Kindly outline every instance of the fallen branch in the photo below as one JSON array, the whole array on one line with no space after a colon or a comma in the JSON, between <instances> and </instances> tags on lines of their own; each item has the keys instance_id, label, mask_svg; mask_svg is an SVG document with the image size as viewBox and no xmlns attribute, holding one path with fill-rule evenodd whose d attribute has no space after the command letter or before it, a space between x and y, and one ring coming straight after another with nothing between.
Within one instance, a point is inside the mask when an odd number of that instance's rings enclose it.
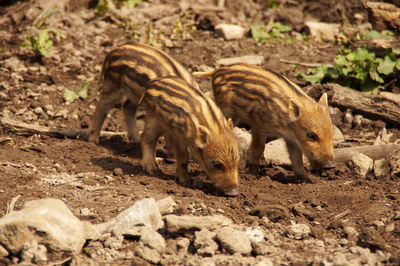
<instances>
[{"instance_id":1,"label":"fallen branch","mask_svg":"<svg viewBox=\"0 0 400 266\"><path fill-rule=\"evenodd\" d=\"M378 95L374 95L365 93L352 89L340 86L339 84L331 83L326 84L318 84L304 88L305 91L314 98L319 98L326 91L328 95L328 101L331 106L337 107L343 110L350 109L367 118L374 120L382 120L393 126L400 126L400 106L395 100L389 100L385 97Z\"/></svg>"},{"instance_id":2,"label":"fallen branch","mask_svg":"<svg viewBox=\"0 0 400 266\"><path fill-rule=\"evenodd\" d=\"M308 67L318 67L322 65L322 63L305 63L294 61L283 59L279 59L280 61L281 62L289 64L294 64L303 66ZM328 67L332 67L334 65L328 64L324 64L328 66Z\"/></svg>"},{"instance_id":3,"label":"fallen branch","mask_svg":"<svg viewBox=\"0 0 400 266\"><path fill-rule=\"evenodd\" d=\"M374 160L376 160L384 157L391 154L396 150L400 150L400 144L383 144L381 145L367 145L351 147L341 148L334 149L335 159L338 162L344 162L344 163L349 161L353 155L355 155L358 153L362 153Z\"/></svg>"},{"instance_id":4,"label":"fallen branch","mask_svg":"<svg viewBox=\"0 0 400 266\"><path fill-rule=\"evenodd\" d=\"M35 134L42 134L47 135L52 137L71 138L81 138L86 139L86 130L80 129L55 128L53 128L44 126L34 125L11 119L7 117L3 117L0 123L11 130L20 134L26 134L30 135ZM101 131L100 136L102 137L123 136L126 134L123 132L119 132Z\"/></svg>"}]
</instances>

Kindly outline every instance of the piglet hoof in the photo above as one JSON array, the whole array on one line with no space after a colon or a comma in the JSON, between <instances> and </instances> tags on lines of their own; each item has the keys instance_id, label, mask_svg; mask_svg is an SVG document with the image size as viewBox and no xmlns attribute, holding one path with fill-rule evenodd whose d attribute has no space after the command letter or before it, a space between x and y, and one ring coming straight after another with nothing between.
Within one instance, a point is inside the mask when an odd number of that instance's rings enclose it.
<instances>
[{"instance_id":1,"label":"piglet hoof","mask_svg":"<svg viewBox=\"0 0 400 266\"><path fill-rule=\"evenodd\" d=\"M148 174L158 176L163 173L161 171L161 169L160 171L155 163L142 163L142 169Z\"/></svg>"},{"instance_id":2,"label":"piglet hoof","mask_svg":"<svg viewBox=\"0 0 400 266\"><path fill-rule=\"evenodd\" d=\"M234 197L238 196L239 194L239 193L237 189L238 188L233 188L223 191L223 193L225 196Z\"/></svg>"},{"instance_id":3,"label":"piglet hoof","mask_svg":"<svg viewBox=\"0 0 400 266\"><path fill-rule=\"evenodd\" d=\"M295 175L295 182L298 183L307 183L311 184L315 183L314 181L310 179L307 175Z\"/></svg>"},{"instance_id":4,"label":"piglet hoof","mask_svg":"<svg viewBox=\"0 0 400 266\"><path fill-rule=\"evenodd\" d=\"M128 133L128 139L129 143L140 143L140 135L137 133Z\"/></svg>"},{"instance_id":5,"label":"piglet hoof","mask_svg":"<svg viewBox=\"0 0 400 266\"><path fill-rule=\"evenodd\" d=\"M200 178L196 178L196 177L192 179L192 187L194 188L198 188L196 189L202 188L203 184L202 180Z\"/></svg>"},{"instance_id":6,"label":"piglet hoof","mask_svg":"<svg viewBox=\"0 0 400 266\"><path fill-rule=\"evenodd\" d=\"M258 167L259 169L258 165L249 163L246 164L246 165L249 169L249 173L256 176L258 175Z\"/></svg>"},{"instance_id":7,"label":"piglet hoof","mask_svg":"<svg viewBox=\"0 0 400 266\"><path fill-rule=\"evenodd\" d=\"M89 130L86 134L87 136L87 140L92 143L98 144L99 142L99 136L90 131Z\"/></svg>"},{"instance_id":8,"label":"piglet hoof","mask_svg":"<svg viewBox=\"0 0 400 266\"><path fill-rule=\"evenodd\" d=\"M178 181L180 185L181 184L183 186L187 187L191 187L191 183L189 177L179 177Z\"/></svg>"}]
</instances>

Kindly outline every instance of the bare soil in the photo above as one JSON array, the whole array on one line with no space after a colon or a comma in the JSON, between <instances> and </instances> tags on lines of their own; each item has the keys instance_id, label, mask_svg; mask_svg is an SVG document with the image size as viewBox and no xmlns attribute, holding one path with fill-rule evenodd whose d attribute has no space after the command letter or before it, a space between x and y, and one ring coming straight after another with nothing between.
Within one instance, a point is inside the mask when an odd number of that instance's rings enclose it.
<instances>
[{"instance_id":1,"label":"bare soil","mask_svg":"<svg viewBox=\"0 0 400 266\"><path fill-rule=\"evenodd\" d=\"M161 143L158 153L162 175L152 176L143 173L140 164L140 145L129 143L121 136L101 139L101 143L96 145L83 139L62 139L39 134L21 133L12 128L0 126L0 215L4 215L12 198L21 195L14 208L20 209L27 200L52 197L63 200L77 217L95 223L107 221L138 200L148 196L160 199L170 195L177 201L180 214L212 215L221 210L237 224L263 225L263 216L287 226L291 221L305 223L311 227L313 237L324 240L330 238L339 240L344 237L343 226L354 226L358 232L373 226L383 245L363 244L375 251L381 248L392 254L394 264L398 259L400 248L400 208L399 177L376 178L373 173L362 179L356 178L349 167L339 163L335 169L328 171L310 171L314 184L297 184L285 182L294 173L289 169L262 163L259 176L248 175L243 165L240 170L240 194L236 197L225 197L217 194L195 161L190 166L191 175L204 179L204 187L196 189L179 185L174 177L175 165ZM128 22L119 11L109 12L97 17L90 1L66 1L62 11L45 20L45 25L65 34L66 38L55 37L50 58L43 58L20 46L27 34L37 36L35 7L40 6L33 1L18 1L0 6L0 115L28 123L53 127L86 129L94 111L98 95L97 80L105 54L114 47L133 39L134 30L122 22ZM200 70L202 65L214 67L217 59L250 54L259 54L265 57L262 66L286 75L303 87L307 84L296 78L297 70L306 71L305 66L284 63L280 59L311 63L331 63L339 48L337 44L303 40L272 40L260 46L249 36L239 40L227 41L216 35L212 28L214 21L224 21L248 26L257 22L266 23L271 15L263 1L226 1L225 12L186 10L182 25L197 24L198 30L186 27L187 36L173 38L173 45L163 46L164 50L192 71ZM342 22L342 7L352 24L357 22L353 15L358 12L367 17L359 1L338 1L346 3L347 7L333 6L331 1L299 1L296 5L287 0L286 7L302 11L303 16L329 22ZM151 21L154 33L166 31L168 37L182 12L176 1L152 1L138 5L137 9L156 8L141 17L141 21ZM354 144L370 144L385 124L375 121L356 127L343 122L343 113L339 112L333 121ZM121 109L113 108L102 130L120 132L125 131ZM67 89L78 91L86 81L91 81L88 97L69 104L64 101L63 94ZM308 211L307 215L295 213L293 206L301 201ZM210 90L210 79L198 79L202 90ZM271 213L269 206L277 206L286 211ZM399 135L398 128L387 128L395 137ZM141 42L150 39L141 28ZM217 1L204 1L203 7L215 5ZM167 10L155 9L167 3L172 7ZM292 28L302 31L302 20ZM88 208L91 214L83 216L80 210ZM386 230L386 226L393 223L395 230ZM281 15L274 18L291 23ZM46 1L52 6L57 1Z\"/></svg>"}]
</instances>

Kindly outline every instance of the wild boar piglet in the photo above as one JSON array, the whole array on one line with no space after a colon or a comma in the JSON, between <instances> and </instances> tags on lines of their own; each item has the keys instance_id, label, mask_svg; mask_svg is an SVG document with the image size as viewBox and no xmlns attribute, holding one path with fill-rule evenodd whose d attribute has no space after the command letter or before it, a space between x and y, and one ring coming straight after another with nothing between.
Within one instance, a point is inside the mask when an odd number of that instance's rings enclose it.
<instances>
[{"instance_id":1,"label":"wild boar piglet","mask_svg":"<svg viewBox=\"0 0 400 266\"><path fill-rule=\"evenodd\" d=\"M109 52L105 58L100 76L100 87L101 95L95 111L94 116L87 132L88 140L95 143L99 143L100 130L109 111L117 104L122 103L122 107L128 132L128 139L132 142L139 142L140 138L136 128L136 111L139 99L143 94L150 79L171 75L180 77L188 82L191 86L197 86L190 73L178 62L164 52L154 47L134 42L123 45Z\"/></svg>"},{"instance_id":2,"label":"wild boar piglet","mask_svg":"<svg viewBox=\"0 0 400 266\"><path fill-rule=\"evenodd\" d=\"M254 174L258 173L259 162L263 153L267 136L284 137L290 157L297 182L313 182L308 177L303 164L303 152L315 168L335 168L332 140L333 134L333 126L328 111L327 94L323 94L317 103L294 83L284 76L269 70L245 63L240 63L229 66L222 67L210 72L198 72L193 74L197 76L212 76L212 85L217 105L221 108L225 116L233 120L235 125L239 124L245 124L251 128L252 140L249 150L249 157L247 161L250 172Z\"/></svg>"},{"instance_id":3,"label":"wild boar piglet","mask_svg":"<svg viewBox=\"0 0 400 266\"><path fill-rule=\"evenodd\" d=\"M176 162L176 174L181 184L189 185L188 166L189 154L199 162L206 174L217 188L225 194L233 196L238 194L239 177L238 173L239 157L237 141L232 132L233 127L231 121L226 119L214 102L197 88L179 77L169 76L152 80L149 85L140 102L146 109L145 127L141 137L142 159L142 165L145 171L151 174L158 169L155 159L155 153L157 140L162 134L166 137L168 144L174 151Z\"/></svg>"}]
</instances>

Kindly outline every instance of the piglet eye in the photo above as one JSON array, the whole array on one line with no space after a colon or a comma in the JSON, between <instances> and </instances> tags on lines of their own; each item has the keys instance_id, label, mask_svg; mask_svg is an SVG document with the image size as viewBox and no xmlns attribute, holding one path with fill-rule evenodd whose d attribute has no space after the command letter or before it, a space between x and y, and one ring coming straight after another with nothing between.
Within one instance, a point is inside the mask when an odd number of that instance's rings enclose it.
<instances>
[{"instance_id":1,"label":"piglet eye","mask_svg":"<svg viewBox=\"0 0 400 266\"><path fill-rule=\"evenodd\" d=\"M307 134L306 135L309 140L314 141L318 141L319 139L318 135L316 133L309 131L305 133Z\"/></svg>"},{"instance_id":2,"label":"piglet eye","mask_svg":"<svg viewBox=\"0 0 400 266\"><path fill-rule=\"evenodd\" d=\"M212 161L213 167L217 170L222 170L224 169L224 165L220 162L216 161Z\"/></svg>"}]
</instances>

